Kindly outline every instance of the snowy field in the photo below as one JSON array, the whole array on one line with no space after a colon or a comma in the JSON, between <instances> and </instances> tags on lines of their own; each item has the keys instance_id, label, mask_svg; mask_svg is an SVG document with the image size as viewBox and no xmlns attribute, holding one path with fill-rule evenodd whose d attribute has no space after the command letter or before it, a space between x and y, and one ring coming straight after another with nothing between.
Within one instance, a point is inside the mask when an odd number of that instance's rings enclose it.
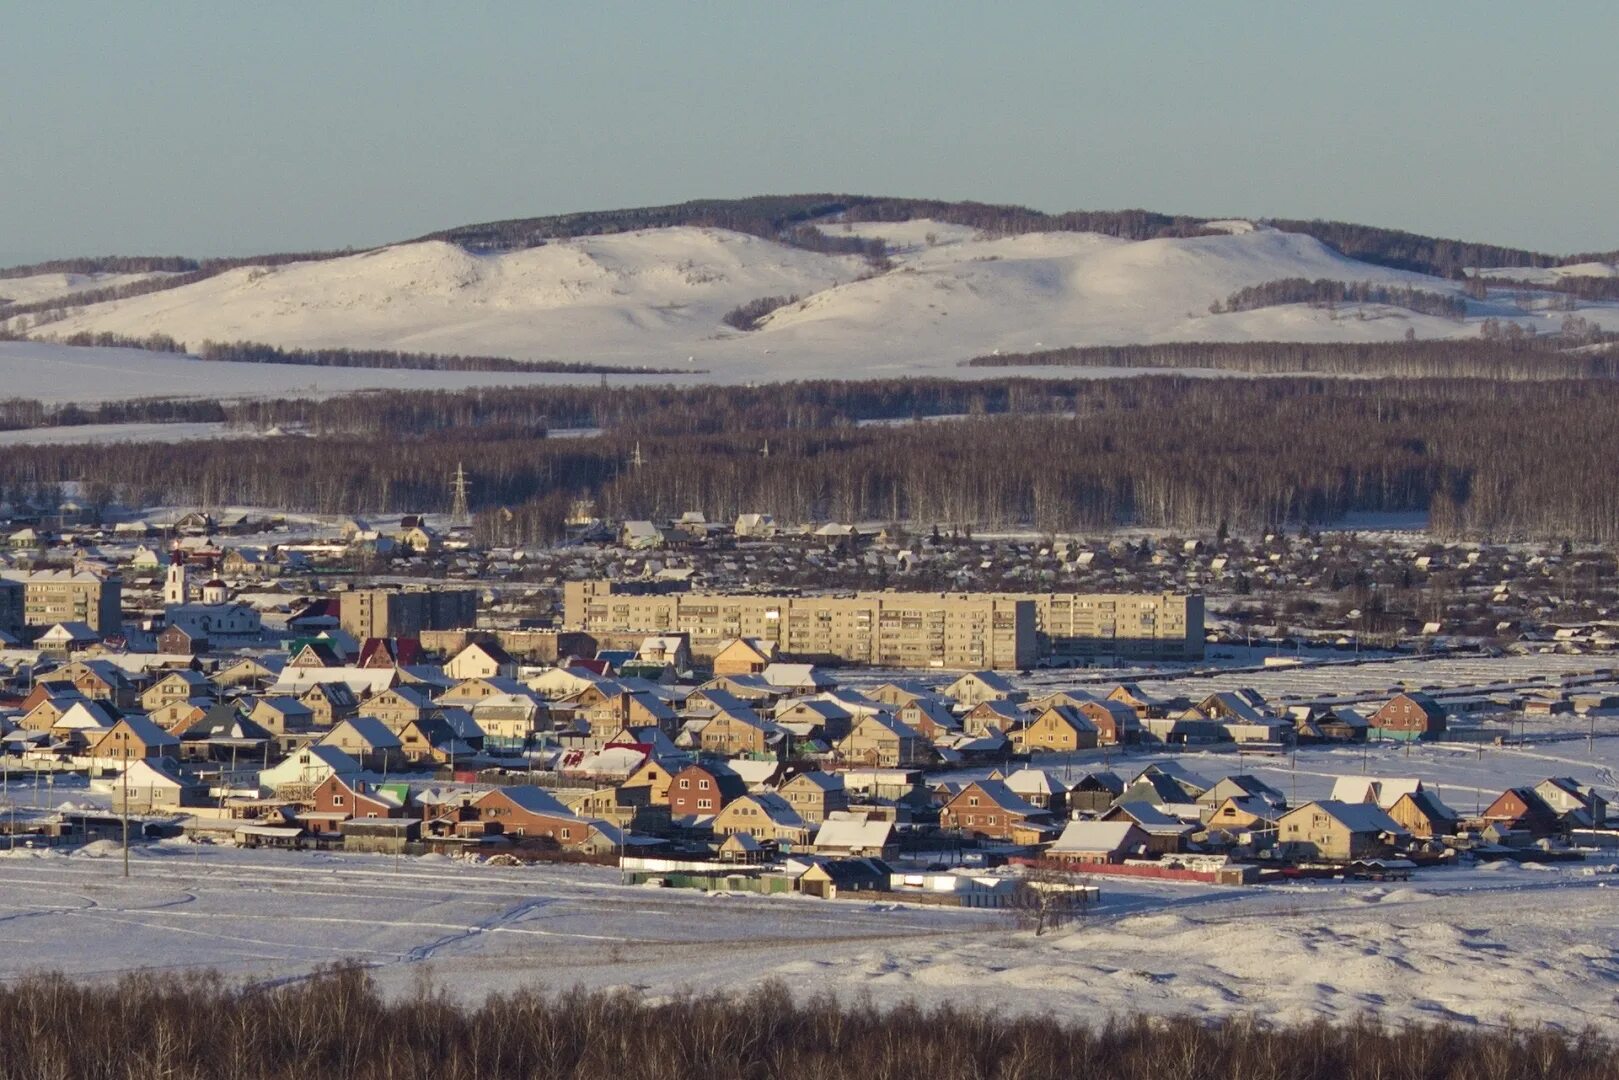
<instances>
[{"instance_id":1,"label":"snowy field","mask_svg":"<svg viewBox=\"0 0 1619 1080\"><path fill-rule=\"evenodd\" d=\"M1607 867L1426 871L1399 887L1325 884L1238 889L1101 882L1104 903L1080 925L1039 938L1013 930L1005 914L850 901L724 896L618 885L614 871L588 868L494 868L434 859L256 852L174 843L136 853L131 880L122 880L116 850L69 856L25 853L0 858L0 978L48 968L99 978L138 968L165 970L212 967L248 980L282 980L348 957L370 966L386 991L406 992L424 976L462 998L523 986L635 988L656 996L688 990L734 992L776 978L800 994L828 991L878 1002L956 1000L993 1008L1090 1017L1131 1009L1213 1016L1247 1013L1279 1021L1370 1012L1392 1021L1419 1019L1595 1025L1614 1033L1619 957L1619 878Z\"/></svg>"},{"instance_id":2,"label":"snowy field","mask_svg":"<svg viewBox=\"0 0 1619 1080\"><path fill-rule=\"evenodd\" d=\"M1084 233L1040 233L994 238L933 221L827 227L890 242L894 268L879 274L855 257L824 255L721 229L673 228L561 240L519 252L476 256L443 241L409 243L331 260L235 269L193 285L92 306L33 332L58 337L84 331L142 336L162 332L185 342L250 340L291 347L344 346L692 369L690 378L724 384L811 378L1004 377L1020 369L967 369L960 362L976 355L1086 345L1188 341L1394 341L1410 331L1422 338L1476 336L1484 317L1516 318L1554 331L1568 311L1526 313L1504 302L1471 302L1465 319L1444 318L1386 305L1286 305L1211 315L1210 305L1245 287L1287 278L1382 282L1460 296L1459 283L1350 260L1307 236L1232 223L1226 235L1137 241ZM337 393L366 388L476 386L596 380L600 377L271 368L100 352L79 360L35 352L20 370L16 351L0 351L0 382L13 394L50 400L96 400L113 370L129 379L123 395ZM727 311L763 297L799 297L744 333L723 324ZM1576 313L1619 329L1619 305L1591 303ZM1073 377L1076 369L1024 370L1026 374Z\"/></svg>"},{"instance_id":3,"label":"snowy field","mask_svg":"<svg viewBox=\"0 0 1619 1080\"><path fill-rule=\"evenodd\" d=\"M74 425L0 431L0 447L22 445L49 445L191 441L208 439L252 437L255 431L234 428L224 422L177 422Z\"/></svg>"}]
</instances>

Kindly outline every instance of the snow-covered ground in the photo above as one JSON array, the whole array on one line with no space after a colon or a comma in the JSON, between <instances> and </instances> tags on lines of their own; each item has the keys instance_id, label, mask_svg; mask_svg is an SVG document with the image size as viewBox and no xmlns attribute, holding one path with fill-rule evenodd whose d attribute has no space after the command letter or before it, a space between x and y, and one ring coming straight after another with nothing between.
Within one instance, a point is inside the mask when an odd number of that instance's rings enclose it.
<instances>
[{"instance_id":1,"label":"snow-covered ground","mask_svg":"<svg viewBox=\"0 0 1619 1080\"><path fill-rule=\"evenodd\" d=\"M1005 376L1009 369L963 369L959 362L976 355L1081 345L1197 341L1370 341L1475 335L1484 316L1516 317L1554 329L1566 312L1529 316L1503 303L1473 304L1466 319L1441 318L1383 305L1279 306L1213 316L1209 305L1244 287L1290 277L1387 282L1456 295L1457 283L1349 260L1308 236L1231 223L1226 235L1139 241L1082 233L1038 233L992 239L946 223L914 221L849 225L848 234L884 238L893 247L895 268L879 274L855 257L823 255L720 229L682 227L564 240L509 254L474 255L446 242L417 242L327 261L235 269L194 285L92 306L34 332L58 336L93 330L140 336L161 332L186 342L249 340L287 346L348 346L698 369L709 382L920 375ZM524 380L506 374L471 378L443 373L300 371L288 376L218 365L191 373L192 391L267 393L265 382L319 384L327 393L371 385L511 385ZM767 296L802 298L770 315L752 333L730 329L721 319L733 307ZM42 370L16 392L58 400L63 394ZM1580 313L1619 329L1619 305L1591 305ZM172 368L143 393L186 392L164 383L187 380ZM119 362L145 368L163 363L124 357Z\"/></svg>"},{"instance_id":2,"label":"snow-covered ground","mask_svg":"<svg viewBox=\"0 0 1619 1080\"><path fill-rule=\"evenodd\" d=\"M403 993L425 973L458 998L525 987L634 987L656 997L684 990L738 992L767 979L781 979L794 993L834 992L849 999L943 1001L1098 1019L1122 1009L1289 1020L1371 1013L1393 1022L1417 1018L1616 1029L1619 878L1603 867L1426 871L1401 886L1319 884L1239 889L1102 882L1103 905L1080 924L1041 938L1013 930L1004 914L867 902L731 896L618 885L615 871L589 868L494 868L433 859L258 852L171 843L136 853L128 882L108 844L74 856L21 852L0 860L0 978L46 968L96 978L136 969L218 968L237 978L280 980L347 957L370 966L385 990Z\"/></svg>"},{"instance_id":3,"label":"snow-covered ground","mask_svg":"<svg viewBox=\"0 0 1619 1080\"><path fill-rule=\"evenodd\" d=\"M1472 276L1488 279L1500 279L1527 282L1533 284L1554 284L1567 278L1584 277L1619 277L1619 266L1609 263L1595 261L1545 268L1512 267L1475 269L1470 272Z\"/></svg>"},{"instance_id":4,"label":"snow-covered ground","mask_svg":"<svg viewBox=\"0 0 1619 1080\"><path fill-rule=\"evenodd\" d=\"M255 433L249 430L235 429L223 422L178 422L174 423L133 423L78 425L0 431L0 447L20 445L52 445L129 442L169 442L231 437L248 437Z\"/></svg>"},{"instance_id":5,"label":"snow-covered ground","mask_svg":"<svg viewBox=\"0 0 1619 1080\"><path fill-rule=\"evenodd\" d=\"M25 304L66 297L91 290L129 285L153 278L170 276L165 272L140 272L136 273L49 273L11 278L0 278L0 299L18 304Z\"/></svg>"}]
</instances>

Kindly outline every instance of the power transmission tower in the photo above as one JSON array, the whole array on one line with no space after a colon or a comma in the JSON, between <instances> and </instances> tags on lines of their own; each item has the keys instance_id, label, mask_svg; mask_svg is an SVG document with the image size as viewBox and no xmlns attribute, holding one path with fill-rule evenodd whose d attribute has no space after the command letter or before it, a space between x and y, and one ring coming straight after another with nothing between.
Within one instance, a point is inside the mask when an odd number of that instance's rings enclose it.
<instances>
[{"instance_id":1,"label":"power transmission tower","mask_svg":"<svg viewBox=\"0 0 1619 1080\"><path fill-rule=\"evenodd\" d=\"M631 459L631 464L634 468L639 469L647 463L642 453L640 443L636 441Z\"/></svg>"},{"instance_id":2,"label":"power transmission tower","mask_svg":"<svg viewBox=\"0 0 1619 1080\"><path fill-rule=\"evenodd\" d=\"M452 498L452 505L451 514L453 522L457 524L465 524L469 518L468 496L469 486L462 465L458 461L457 468L451 482Z\"/></svg>"}]
</instances>

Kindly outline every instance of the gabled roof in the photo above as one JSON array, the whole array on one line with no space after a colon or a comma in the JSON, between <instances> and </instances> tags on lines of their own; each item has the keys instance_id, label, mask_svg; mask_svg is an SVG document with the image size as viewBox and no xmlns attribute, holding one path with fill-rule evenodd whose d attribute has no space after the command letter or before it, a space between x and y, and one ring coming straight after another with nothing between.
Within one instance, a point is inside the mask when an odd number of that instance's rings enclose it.
<instances>
[{"instance_id":1,"label":"gabled roof","mask_svg":"<svg viewBox=\"0 0 1619 1080\"><path fill-rule=\"evenodd\" d=\"M1047 811L1035 806L1013 791L1004 781L984 779L976 782L976 786L1000 808L1008 812L1027 817L1037 817L1047 814Z\"/></svg>"},{"instance_id":2,"label":"gabled roof","mask_svg":"<svg viewBox=\"0 0 1619 1080\"><path fill-rule=\"evenodd\" d=\"M1347 803L1329 799L1306 804L1283 817L1307 812L1325 813L1354 833L1388 833L1398 835L1404 834L1408 831L1380 808L1370 803Z\"/></svg>"},{"instance_id":3,"label":"gabled roof","mask_svg":"<svg viewBox=\"0 0 1619 1080\"><path fill-rule=\"evenodd\" d=\"M890 843L894 827L893 822L877 819L869 819L864 815L847 815L833 812L821 825L815 836L812 846L816 849L859 850L881 849Z\"/></svg>"},{"instance_id":4,"label":"gabled roof","mask_svg":"<svg viewBox=\"0 0 1619 1080\"><path fill-rule=\"evenodd\" d=\"M1048 716L1052 716L1072 729L1075 733L1086 734L1095 733L1097 729L1090 719L1078 710L1075 706L1067 704L1056 704L1042 710L1032 718L1031 723L1043 720Z\"/></svg>"},{"instance_id":5,"label":"gabled roof","mask_svg":"<svg viewBox=\"0 0 1619 1080\"><path fill-rule=\"evenodd\" d=\"M964 673L948 686L944 692L947 696L955 688L976 683L987 689L1004 694L1016 693L1016 689L1009 679L1002 674L991 670L978 670Z\"/></svg>"},{"instance_id":6,"label":"gabled roof","mask_svg":"<svg viewBox=\"0 0 1619 1080\"><path fill-rule=\"evenodd\" d=\"M751 791L739 796L726 805L726 810L745 800L751 800L773 824L784 827L798 828L807 826L804 820L785 798L775 792L767 791Z\"/></svg>"},{"instance_id":7,"label":"gabled roof","mask_svg":"<svg viewBox=\"0 0 1619 1080\"><path fill-rule=\"evenodd\" d=\"M1022 768L1005 777L1005 782L1008 788L1021 795L1037 794L1046 796L1067 792L1067 787L1055 774L1045 770L1030 768Z\"/></svg>"},{"instance_id":8,"label":"gabled roof","mask_svg":"<svg viewBox=\"0 0 1619 1080\"><path fill-rule=\"evenodd\" d=\"M149 747L158 746L178 746L179 739L143 716L129 715L118 722L125 725L133 736Z\"/></svg>"},{"instance_id":9,"label":"gabled roof","mask_svg":"<svg viewBox=\"0 0 1619 1080\"><path fill-rule=\"evenodd\" d=\"M834 680L811 664L771 662L760 673L764 680L772 686L789 689L829 689L836 685Z\"/></svg>"},{"instance_id":10,"label":"gabled roof","mask_svg":"<svg viewBox=\"0 0 1619 1080\"><path fill-rule=\"evenodd\" d=\"M181 736L183 741L197 741L216 740L223 741L264 742L271 738L270 733L256 722L241 716L234 706L221 704L210 708L201 720L185 730Z\"/></svg>"},{"instance_id":11,"label":"gabled roof","mask_svg":"<svg viewBox=\"0 0 1619 1080\"><path fill-rule=\"evenodd\" d=\"M1128 821L1105 822L1101 821L1070 821L1065 826L1061 835L1047 850L1053 853L1090 853L1097 852L1112 853L1122 850L1132 830L1138 827L1135 823Z\"/></svg>"},{"instance_id":12,"label":"gabled roof","mask_svg":"<svg viewBox=\"0 0 1619 1080\"><path fill-rule=\"evenodd\" d=\"M1424 790L1404 793L1391 806L1408 799L1429 820L1455 822L1461 816L1445 804L1432 792Z\"/></svg>"},{"instance_id":13,"label":"gabled roof","mask_svg":"<svg viewBox=\"0 0 1619 1080\"><path fill-rule=\"evenodd\" d=\"M519 808L530 813L572 817L577 816L550 793L538 787L529 785L515 785L494 789L478 797L473 805L480 805L494 795L503 795Z\"/></svg>"},{"instance_id":14,"label":"gabled roof","mask_svg":"<svg viewBox=\"0 0 1619 1080\"><path fill-rule=\"evenodd\" d=\"M1107 813L1126 816L1151 835L1183 835L1196 831L1196 827L1162 811L1153 805L1143 802L1124 802L1117 805Z\"/></svg>"},{"instance_id":15,"label":"gabled roof","mask_svg":"<svg viewBox=\"0 0 1619 1080\"><path fill-rule=\"evenodd\" d=\"M839 774L830 773L816 770L810 770L795 774L777 785L778 789L794 782L801 782L813 785L826 792L842 790L845 788L844 778Z\"/></svg>"},{"instance_id":16,"label":"gabled roof","mask_svg":"<svg viewBox=\"0 0 1619 1080\"><path fill-rule=\"evenodd\" d=\"M403 745L397 734L392 731L378 718L367 716L356 716L337 722L332 728L319 742L323 744L335 743L335 734L346 727L354 732L361 740L374 749L385 749L398 748Z\"/></svg>"}]
</instances>

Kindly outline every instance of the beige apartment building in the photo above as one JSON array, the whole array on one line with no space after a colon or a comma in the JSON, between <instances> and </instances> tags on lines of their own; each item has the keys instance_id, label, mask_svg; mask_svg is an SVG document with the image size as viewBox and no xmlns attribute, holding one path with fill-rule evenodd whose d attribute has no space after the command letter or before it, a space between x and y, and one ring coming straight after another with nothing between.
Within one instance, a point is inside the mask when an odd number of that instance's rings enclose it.
<instances>
[{"instance_id":1,"label":"beige apartment building","mask_svg":"<svg viewBox=\"0 0 1619 1080\"><path fill-rule=\"evenodd\" d=\"M569 627L591 633L688 633L694 655L709 657L721 643L736 638L756 638L775 645L782 653L804 659L892 667L963 669L1016 669L1028 667L1037 657L1035 605L1031 600L990 595L881 592L829 597L807 597L686 593L643 595L614 592L611 581L570 582L565 585L565 621Z\"/></svg>"},{"instance_id":2,"label":"beige apartment building","mask_svg":"<svg viewBox=\"0 0 1619 1080\"><path fill-rule=\"evenodd\" d=\"M1102 656L1144 659L1203 659L1205 652L1204 597L1200 594L1103 594L1049 593L1013 595L1035 603L1041 654L1064 658L1081 658Z\"/></svg>"},{"instance_id":3,"label":"beige apartment building","mask_svg":"<svg viewBox=\"0 0 1619 1080\"><path fill-rule=\"evenodd\" d=\"M27 627L46 628L65 622L83 622L99 635L117 632L122 627L122 578L115 574L102 575L86 570L57 569L53 570L7 571L2 576L7 580L19 584L22 589L22 621Z\"/></svg>"},{"instance_id":4,"label":"beige apartment building","mask_svg":"<svg viewBox=\"0 0 1619 1080\"><path fill-rule=\"evenodd\" d=\"M1204 612L1202 595L1072 594L940 594L869 592L837 597L680 593L646 595L617 592L609 581L567 582L564 591L564 617L567 627L593 634L686 632L694 654L708 657L721 642L736 638L759 638L791 656L876 666L1015 669L1027 667L1039 657L1119 656L1136 658L1197 659L1204 655Z\"/></svg>"},{"instance_id":5,"label":"beige apartment building","mask_svg":"<svg viewBox=\"0 0 1619 1080\"><path fill-rule=\"evenodd\" d=\"M419 637L423 631L462 629L476 626L479 593L470 589L360 589L341 594L339 601L339 619L342 629L357 638Z\"/></svg>"}]
</instances>

